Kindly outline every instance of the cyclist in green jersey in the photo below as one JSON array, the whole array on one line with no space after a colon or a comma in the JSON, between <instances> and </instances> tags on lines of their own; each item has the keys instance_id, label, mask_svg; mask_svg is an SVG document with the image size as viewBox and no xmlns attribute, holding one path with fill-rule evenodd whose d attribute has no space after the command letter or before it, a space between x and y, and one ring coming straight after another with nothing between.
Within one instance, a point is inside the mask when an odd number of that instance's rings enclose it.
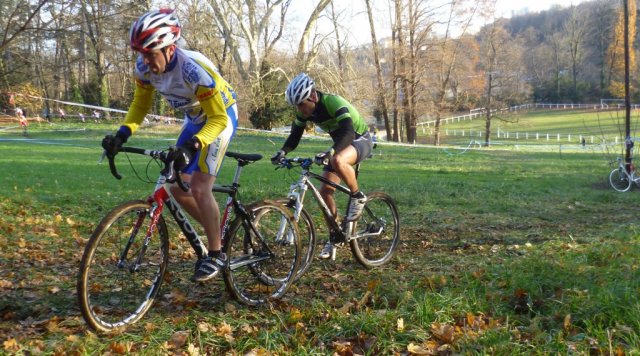
<instances>
[{"instance_id":1,"label":"cyclist in green jersey","mask_svg":"<svg viewBox=\"0 0 640 356\"><path fill-rule=\"evenodd\" d=\"M291 132L281 149L271 159L275 165L288 153L294 150L299 143L308 122L314 123L331 136L333 143L330 149L315 156L316 163L324 164L324 177L333 182L337 183L344 182L352 192L346 217L347 221L354 221L360 217L367 197L360 191L353 166L370 156L373 144L366 124L356 109L346 100L340 96L324 93L315 89L315 83L307 74L301 73L290 82L285 93L286 99L289 104L297 108L296 118L291 126ZM332 213L336 215L336 204L333 196L335 189L327 185L322 185L320 192ZM332 254L334 246L331 242L334 232L330 231L330 240L325 245L319 257L325 259L329 258Z\"/></svg>"}]
</instances>

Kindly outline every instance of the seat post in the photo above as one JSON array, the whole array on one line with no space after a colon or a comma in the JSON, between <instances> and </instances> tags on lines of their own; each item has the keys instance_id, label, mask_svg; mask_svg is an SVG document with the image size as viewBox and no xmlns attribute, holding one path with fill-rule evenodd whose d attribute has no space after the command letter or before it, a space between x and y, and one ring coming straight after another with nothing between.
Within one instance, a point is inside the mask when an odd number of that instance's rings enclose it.
<instances>
[{"instance_id":1,"label":"seat post","mask_svg":"<svg viewBox=\"0 0 640 356\"><path fill-rule=\"evenodd\" d=\"M240 163L243 161L238 161L238 165L237 165L232 183L235 185L237 185L239 181L241 172L242 170L243 164Z\"/></svg>"}]
</instances>

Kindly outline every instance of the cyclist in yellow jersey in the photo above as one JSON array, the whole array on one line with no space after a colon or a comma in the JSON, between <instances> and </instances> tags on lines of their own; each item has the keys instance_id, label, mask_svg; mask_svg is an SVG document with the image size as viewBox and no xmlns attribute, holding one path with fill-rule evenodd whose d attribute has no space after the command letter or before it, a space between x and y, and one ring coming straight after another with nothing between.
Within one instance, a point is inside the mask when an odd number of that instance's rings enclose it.
<instances>
[{"instance_id":1,"label":"cyclist in yellow jersey","mask_svg":"<svg viewBox=\"0 0 640 356\"><path fill-rule=\"evenodd\" d=\"M118 150L139 127L152 106L154 91L158 91L174 109L184 111L184 125L176 143L177 150L174 155L174 168L182 173L183 180L189 183L189 192L184 192L174 184L171 188L171 193L185 210L204 227L207 238L208 257L197 260L193 281L206 281L215 277L223 266L226 258L221 252L221 237L218 206L212 193L212 189L227 148L237 128L237 116L236 95L231 86L221 77L213 63L200 53L179 48L176 44L181 37L181 25L173 10L161 9L146 13L133 23L130 30L130 46L139 53L136 64L134 97L123 124L115 134L106 136L102 144L108 155L115 155Z\"/></svg>"}]
</instances>

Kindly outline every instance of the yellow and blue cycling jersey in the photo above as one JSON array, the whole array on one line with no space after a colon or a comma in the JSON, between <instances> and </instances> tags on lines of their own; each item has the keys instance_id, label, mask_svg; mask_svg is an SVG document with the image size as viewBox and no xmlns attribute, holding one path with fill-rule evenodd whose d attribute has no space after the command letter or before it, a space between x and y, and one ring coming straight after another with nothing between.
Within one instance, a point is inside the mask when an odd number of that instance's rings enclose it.
<instances>
[{"instance_id":1,"label":"yellow and blue cycling jersey","mask_svg":"<svg viewBox=\"0 0 640 356\"><path fill-rule=\"evenodd\" d=\"M151 108L153 101L153 94L155 90L165 98L171 107L185 113L185 121L199 126L203 124L199 130L194 136L204 145L209 145L231 124L234 132L237 126L237 116L233 108L236 102L236 95L232 87L221 77L213 63L203 55L197 52L177 48L164 73L154 74L143 61L142 56L138 57L136 65L135 76L136 86L133 100L123 123L132 133L136 131Z\"/></svg>"}]
</instances>

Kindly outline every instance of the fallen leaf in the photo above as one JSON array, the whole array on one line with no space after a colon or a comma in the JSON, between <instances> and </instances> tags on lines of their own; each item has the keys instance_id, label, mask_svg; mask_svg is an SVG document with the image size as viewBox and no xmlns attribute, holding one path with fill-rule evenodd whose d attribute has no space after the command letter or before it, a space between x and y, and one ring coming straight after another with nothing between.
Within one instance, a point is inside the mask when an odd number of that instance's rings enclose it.
<instances>
[{"instance_id":1,"label":"fallen leaf","mask_svg":"<svg viewBox=\"0 0 640 356\"><path fill-rule=\"evenodd\" d=\"M404 322L403 318L398 318L397 321L397 331L403 331L404 329Z\"/></svg>"},{"instance_id":2,"label":"fallen leaf","mask_svg":"<svg viewBox=\"0 0 640 356\"><path fill-rule=\"evenodd\" d=\"M199 331L204 333L208 332L214 328L208 323L206 322L201 322L197 324L197 327Z\"/></svg>"},{"instance_id":3,"label":"fallen leaf","mask_svg":"<svg viewBox=\"0 0 640 356\"><path fill-rule=\"evenodd\" d=\"M131 344L115 342L113 342L109 345L108 349L113 353L118 354L125 354L131 351Z\"/></svg>"},{"instance_id":4,"label":"fallen leaf","mask_svg":"<svg viewBox=\"0 0 640 356\"><path fill-rule=\"evenodd\" d=\"M74 335L68 335L65 339L67 342L74 343L78 341L79 341L79 337L77 335L73 334Z\"/></svg>"},{"instance_id":5,"label":"fallen leaf","mask_svg":"<svg viewBox=\"0 0 640 356\"><path fill-rule=\"evenodd\" d=\"M89 240L87 237L86 239L79 236L76 236L75 239L76 243L80 246L85 246Z\"/></svg>"},{"instance_id":6,"label":"fallen leaf","mask_svg":"<svg viewBox=\"0 0 640 356\"><path fill-rule=\"evenodd\" d=\"M218 336L222 336L229 342L233 342L234 340L232 327L228 324L226 322L222 322L222 324L217 327L216 330L216 335Z\"/></svg>"},{"instance_id":7,"label":"fallen leaf","mask_svg":"<svg viewBox=\"0 0 640 356\"><path fill-rule=\"evenodd\" d=\"M229 314L234 313L236 310L236 306L231 303L225 303L225 304L224 308L226 313Z\"/></svg>"},{"instance_id":8,"label":"fallen leaf","mask_svg":"<svg viewBox=\"0 0 640 356\"><path fill-rule=\"evenodd\" d=\"M569 330L571 327L572 322L571 319L571 314L567 314L564 319L563 324L563 326L565 330Z\"/></svg>"},{"instance_id":9,"label":"fallen leaf","mask_svg":"<svg viewBox=\"0 0 640 356\"><path fill-rule=\"evenodd\" d=\"M187 353L191 356L198 356L200 355L199 348L194 345L191 343L190 342L187 348Z\"/></svg>"},{"instance_id":10,"label":"fallen leaf","mask_svg":"<svg viewBox=\"0 0 640 356\"><path fill-rule=\"evenodd\" d=\"M332 344L333 347L335 352L339 355L354 355L351 342L347 341L334 341Z\"/></svg>"},{"instance_id":11,"label":"fallen leaf","mask_svg":"<svg viewBox=\"0 0 640 356\"><path fill-rule=\"evenodd\" d=\"M436 322L431 325L431 330L434 336L439 340L443 342L448 344L453 342L454 338L454 329L451 325L445 324L444 325Z\"/></svg>"},{"instance_id":12,"label":"fallen leaf","mask_svg":"<svg viewBox=\"0 0 640 356\"><path fill-rule=\"evenodd\" d=\"M429 348L424 347L421 345L416 345L412 343L410 343L407 347L407 351L412 355L424 356L429 355L434 355L433 350Z\"/></svg>"},{"instance_id":13,"label":"fallen leaf","mask_svg":"<svg viewBox=\"0 0 640 356\"><path fill-rule=\"evenodd\" d=\"M178 331L173 334L168 342L168 346L169 348L178 349L182 348L186 343L189 332L187 331Z\"/></svg>"},{"instance_id":14,"label":"fallen leaf","mask_svg":"<svg viewBox=\"0 0 640 356\"><path fill-rule=\"evenodd\" d=\"M13 287L13 283L10 281L2 279L0 279L0 288L8 289Z\"/></svg>"},{"instance_id":15,"label":"fallen leaf","mask_svg":"<svg viewBox=\"0 0 640 356\"><path fill-rule=\"evenodd\" d=\"M17 352L20 348L20 347L16 339L15 338L11 338L9 339L8 339L3 342L3 346L4 350L11 352Z\"/></svg>"},{"instance_id":16,"label":"fallen leaf","mask_svg":"<svg viewBox=\"0 0 640 356\"><path fill-rule=\"evenodd\" d=\"M72 227L76 225L76 222L74 221L70 218L66 218L66 222L69 226L73 226Z\"/></svg>"}]
</instances>

